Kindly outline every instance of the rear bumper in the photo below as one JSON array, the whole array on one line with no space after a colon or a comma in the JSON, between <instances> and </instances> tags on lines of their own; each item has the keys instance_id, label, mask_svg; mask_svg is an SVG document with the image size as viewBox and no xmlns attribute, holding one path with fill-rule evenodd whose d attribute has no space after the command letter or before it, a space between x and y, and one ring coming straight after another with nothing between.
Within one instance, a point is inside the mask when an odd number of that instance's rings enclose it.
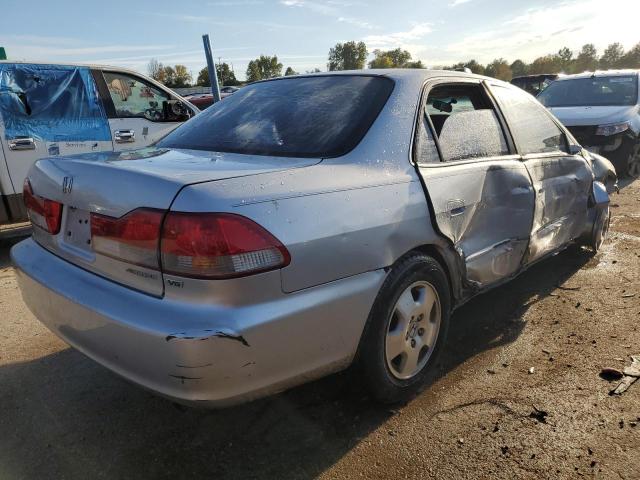
<instances>
[{"instance_id":1,"label":"rear bumper","mask_svg":"<svg viewBox=\"0 0 640 480\"><path fill-rule=\"evenodd\" d=\"M211 406L225 406L267 395L344 368L349 365L354 355L368 314L385 275L382 270L361 274L258 304L239 307L205 304L195 304L153 297L117 284L79 268L53 255L30 238L12 247L11 256L17 270L19 284L24 301L37 318L58 336L89 357L129 380L155 392L180 402Z\"/></svg>"}]
</instances>

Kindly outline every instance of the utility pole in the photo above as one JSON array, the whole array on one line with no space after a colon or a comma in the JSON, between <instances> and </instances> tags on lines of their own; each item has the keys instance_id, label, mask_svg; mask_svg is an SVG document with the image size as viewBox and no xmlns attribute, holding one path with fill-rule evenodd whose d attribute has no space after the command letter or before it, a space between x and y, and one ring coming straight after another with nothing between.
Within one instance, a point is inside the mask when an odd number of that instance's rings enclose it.
<instances>
[{"instance_id":1,"label":"utility pole","mask_svg":"<svg viewBox=\"0 0 640 480\"><path fill-rule=\"evenodd\" d=\"M204 34L202 38L203 38L203 42L209 75L214 103L220 101L220 92L216 70L212 55L211 46L208 34Z\"/></svg>"}]
</instances>

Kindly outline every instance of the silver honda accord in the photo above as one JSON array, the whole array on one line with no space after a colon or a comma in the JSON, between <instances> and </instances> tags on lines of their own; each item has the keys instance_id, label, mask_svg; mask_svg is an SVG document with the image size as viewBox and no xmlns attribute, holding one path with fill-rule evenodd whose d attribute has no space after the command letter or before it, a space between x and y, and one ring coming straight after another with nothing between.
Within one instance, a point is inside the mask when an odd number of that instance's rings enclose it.
<instances>
[{"instance_id":1,"label":"silver honda accord","mask_svg":"<svg viewBox=\"0 0 640 480\"><path fill-rule=\"evenodd\" d=\"M223 407L269 394L353 366L378 401L393 402L409 398L423 385L430 366L443 348L452 311L471 297L501 283L574 242L598 251L609 226L609 193L616 187L616 172L607 160L583 150L569 132L531 96L501 81L464 73L421 70L369 70L281 78L251 84L182 125L149 149L44 159L33 165L24 186L24 198L33 226L33 237L15 245L11 251L24 301L39 320L73 347L122 376L161 395L186 403Z\"/></svg>"}]
</instances>

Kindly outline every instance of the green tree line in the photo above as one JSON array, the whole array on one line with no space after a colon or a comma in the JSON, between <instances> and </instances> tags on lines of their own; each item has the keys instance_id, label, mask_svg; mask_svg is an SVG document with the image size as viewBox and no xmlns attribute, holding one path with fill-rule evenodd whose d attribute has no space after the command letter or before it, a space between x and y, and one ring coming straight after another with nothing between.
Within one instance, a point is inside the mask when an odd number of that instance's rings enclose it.
<instances>
[{"instance_id":1,"label":"green tree line","mask_svg":"<svg viewBox=\"0 0 640 480\"><path fill-rule=\"evenodd\" d=\"M640 68L640 42L626 52L621 43L611 43L600 55L593 44L585 44L577 53L567 47L561 48L557 53L541 56L529 63L520 59L510 62L503 58L498 58L485 65L474 60L436 67L434 69L454 70L467 68L476 73L508 81L517 76L550 73L577 73L602 69ZM349 41L337 44L328 51L327 70L355 70L368 68L426 68L422 61L413 59L409 52L400 48L385 51L378 49L373 50L373 59L367 63L369 52L364 42ZM152 58L148 66L148 72L151 77L170 87L189 87L194 80L184 65L166 66ZM276 56L262 55L250 61L246 70L246 81L250 82L282 76L283 65ZM241 83L227 63L218 63L216 68L220 85L237 85ZM198 73L195 85L210 86L208 71L206 67ZM284 72L285 76L298 74L290 65ZM321 71L317 68L308 73Z\"/></svg>"}]
</instances>

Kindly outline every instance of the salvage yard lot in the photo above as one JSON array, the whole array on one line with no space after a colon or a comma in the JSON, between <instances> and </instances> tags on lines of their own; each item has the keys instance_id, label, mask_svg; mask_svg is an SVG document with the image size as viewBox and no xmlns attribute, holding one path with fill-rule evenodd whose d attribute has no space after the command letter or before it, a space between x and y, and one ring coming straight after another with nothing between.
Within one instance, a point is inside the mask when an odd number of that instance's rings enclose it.
<instances>
[{"instance_id":1,"label":"salvage yard lot","mask_svg":"<svg viewBox=\"0 0 640 480\"><path fill-rule=\"evenodd\" d=\"M640 180L612 196L612 235L596 258L574 247L537 265L512 282L475 299L454 314L447 348L429 387L407 406L390 409L376 406L344 375L334 376L261 401L221 411L185 409L127 383L64 344L36 321L23 304L8 256L10 241L0 244L0 478L186 478L206 475L210 478L515 478L591 477L640 479L640 381L620 396L608 395L614 385L598 377L603 366L621 369L630 363L629 355L640 355Z\"/></svg>"}]
</instances>

